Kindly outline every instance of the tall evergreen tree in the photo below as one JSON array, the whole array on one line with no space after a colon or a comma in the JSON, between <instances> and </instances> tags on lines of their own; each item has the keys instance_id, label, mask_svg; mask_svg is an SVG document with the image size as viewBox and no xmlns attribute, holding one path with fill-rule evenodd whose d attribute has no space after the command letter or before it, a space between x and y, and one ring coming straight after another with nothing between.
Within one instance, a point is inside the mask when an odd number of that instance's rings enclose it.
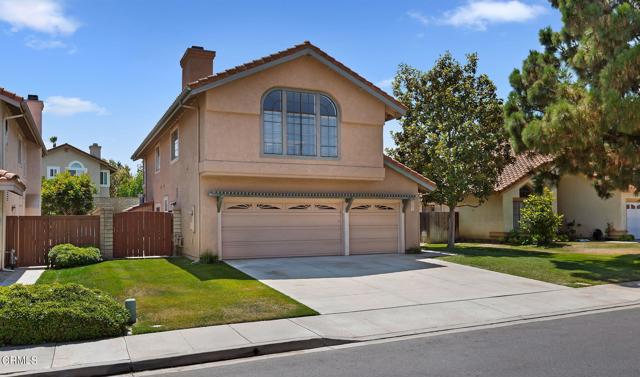
<instances>
[{"instance_id":1,"label":"tall evergreen tree","mask_svg":"<svg viewBox=\"0 0 640 377\"><path fill-rule=\"evenodd\" d=\"M531 51L520 69L514 70L509 79L513 88L505 105L506 124L514 148L519 152L527 150L553 155L560 172L581 173L593 179L595 188L600 196L607 197L613 189L627 189L629 185L640 187L640 1L598 0L589 1L551 0L551 4L561 12L564 26L559 33L547 28L540 31L539 37L545 51Z\"/></svg>"}]
</instances>

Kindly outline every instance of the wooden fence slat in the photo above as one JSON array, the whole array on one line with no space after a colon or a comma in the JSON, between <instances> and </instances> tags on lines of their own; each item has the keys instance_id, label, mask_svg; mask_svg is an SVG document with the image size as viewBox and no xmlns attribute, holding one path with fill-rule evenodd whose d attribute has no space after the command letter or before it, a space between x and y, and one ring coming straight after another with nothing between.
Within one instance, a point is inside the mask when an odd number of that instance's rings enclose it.
<instances>
[{"instance_id":1,"label":"wooden fence slat","mask_svg":"<svg viewBox=\"0 0 640 377\"><path fill-rule=\"evenodd\" d=\"M168 256L172 254L173 245L172 232L172 214L163 212L150 212L126 212L115 214L113 223L114 235L113 233L114 256L116 258L156 256Z\"/></svg>"}]
</instances>

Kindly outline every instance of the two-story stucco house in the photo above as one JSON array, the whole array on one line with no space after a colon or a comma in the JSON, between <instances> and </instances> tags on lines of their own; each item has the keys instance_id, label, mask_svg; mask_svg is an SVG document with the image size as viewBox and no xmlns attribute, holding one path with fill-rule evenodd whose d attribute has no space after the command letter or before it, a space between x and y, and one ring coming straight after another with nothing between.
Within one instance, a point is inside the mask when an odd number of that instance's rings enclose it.
<instances>
[{"instance_id":1,"label":"two-story stucco house","mask_svg":"<svg viewBox=\"0 0 640 377\"><path fill-rule=\"evenodd\" d=\"M42 117L43 103L34 95L30 95L25 99L0 87L0 118L2 122L0 138L0 251L3 255L0 259L0 269L4 268L4 257L6 233L6 216L41 215L40 199L41 183L40 173L42 156L46 153L46 148L41 136L42 132Z\"/></svg>"},{"instance_id":2,"label":"two-story stucco house","mask_svg":"<svg viewBox=\"0 0 640 377\"><path fill-rule=\"evenodd\" d=\"M401 103L309 42L305 42L283 51L218 73L213 73L213 63L216 53L196 46L187 49L180 62L182 69L182 91L131 157L143 160L145 171L145 201L154 203L153 209L167 211L179 209L182 216L183 253L195 258L203 252L213 252L223 259L267 257L359 254L368 253L400 253L419 244L420 191L433 190L433 182L383 154L383 128L386 121L400 117L406 111Z\"/></svg>"},{"instance_id":3,"label":"two-story stucco house","mask_svg":"<svg viewBox=\"0 0 640 377\"><path fill-rule=\"evenodd\" d=\"M88 153L67 143L63 143L48 150L46 155L43 160L42 169L42 176L48 179L55 177L59 173L67 171L73 175L88 174L96 188L96 193L93 197L102 198L106 198L110 197L110 175L117 170L106 161L101 158L101 146L96 143L90 145Z\"/></svg>"}]
</instances>

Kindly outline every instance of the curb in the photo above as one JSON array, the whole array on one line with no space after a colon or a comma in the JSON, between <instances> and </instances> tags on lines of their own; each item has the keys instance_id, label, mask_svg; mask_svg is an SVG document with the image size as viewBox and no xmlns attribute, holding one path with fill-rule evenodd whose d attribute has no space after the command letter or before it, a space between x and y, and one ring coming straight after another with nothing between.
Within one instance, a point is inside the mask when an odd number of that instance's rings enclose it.
<instances>
[{"instance_id":1,"label":"curb","mask_svg":"<svg viewBox=\"0 0 640 377\"><path fill-rule=\"evenodd\" d=\"M17 376L55 377L61 376L68 377L102 376L128 373L205 363L287 352L306 350L317 348L341 345L358 342L354 340L323 338L306 339L267 344L247 346L236 348L185 354L176 354L164 357L151 358L135 360L125 360L83 365L75 367L52 368L40 371L28 371L5 374L10 377Z\"/></svg>"}]
</instances>

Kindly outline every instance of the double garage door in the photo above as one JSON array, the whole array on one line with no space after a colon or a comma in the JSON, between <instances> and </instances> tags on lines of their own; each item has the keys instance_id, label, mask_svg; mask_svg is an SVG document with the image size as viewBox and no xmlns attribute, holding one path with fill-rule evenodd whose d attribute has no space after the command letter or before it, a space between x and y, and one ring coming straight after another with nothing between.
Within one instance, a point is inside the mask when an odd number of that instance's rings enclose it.
<instances>
[{"instance_id":1,"label":"double garage door","mask_svg":"<svg viewBox=\"0 0 640 377\"><path fill-rule=\"evenodd\" d=\"M344 255L344 201L339 199L308 199L283 199L227 198L224 203L222 214L222 250L224 259L257 258L271 257ZM399 243L399 219L400 201L387 200L381 201L355 200L349 213L349 236L350 254L387 253L397 252Z\"/></svg>"}]
</instances>

